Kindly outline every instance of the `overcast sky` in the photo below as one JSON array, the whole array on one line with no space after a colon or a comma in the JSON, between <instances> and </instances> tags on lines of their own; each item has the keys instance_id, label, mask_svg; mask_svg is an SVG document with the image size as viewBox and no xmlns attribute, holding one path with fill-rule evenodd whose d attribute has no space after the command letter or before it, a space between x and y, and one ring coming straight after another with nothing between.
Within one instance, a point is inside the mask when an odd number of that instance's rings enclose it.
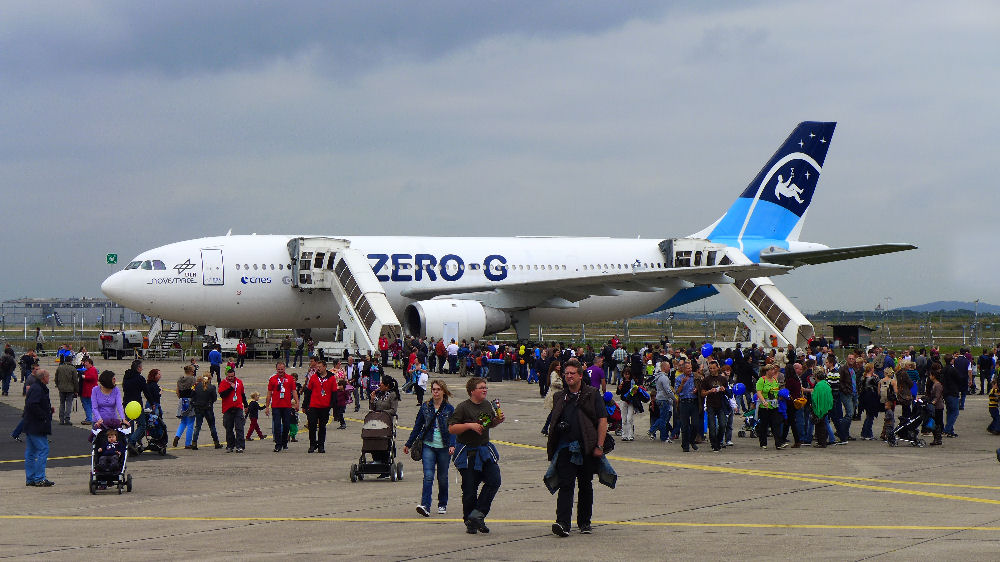
<instances>
[{"instance_id":1,"label":"overcast sky","mask_svg":"<svg viewBox=\"0 0 1000 562\"><path fill-rule=\"evenodd\" d=\"M99 284L111 271L104 254L116 251L122 264L141 251L173 241L226 233L288 233L504 236L526 234L667 238L697 232L720 216L800 120L839 122L801 239L836 246L883 242L914 242L918 251L798 269L775 283L803 309L870 309L890 296L892 306L977 298L1000 304L996 209L1000 200L993 175L1000 146L1000 4L993 2L556 2L535 0L494 2L7 2L0 20L0 163L3 267L0 297L100 296ZM729 310L718 296L707 303L708 309Z\"/></svg>"}]
</instances>

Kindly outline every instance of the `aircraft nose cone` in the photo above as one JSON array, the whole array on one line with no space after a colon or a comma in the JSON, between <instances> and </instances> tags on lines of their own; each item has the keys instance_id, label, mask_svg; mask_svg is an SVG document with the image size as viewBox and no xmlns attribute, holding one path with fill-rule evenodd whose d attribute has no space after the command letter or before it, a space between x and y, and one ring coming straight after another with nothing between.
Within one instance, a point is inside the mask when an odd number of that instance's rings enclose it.
<instances>
[{"instance_id":1,"label":"aircraft nose cone","mask_svg":"<svg viewBox=\"0 0 1000 562\"><path fill-rule=\"evenodd\" d=\"M123 301L127 298L124 281L122 278L121 272L118 272L105 279L101 286L101 290L104 295L116 302L120 304L125 304Z\"/></svg>"}]
</instances>

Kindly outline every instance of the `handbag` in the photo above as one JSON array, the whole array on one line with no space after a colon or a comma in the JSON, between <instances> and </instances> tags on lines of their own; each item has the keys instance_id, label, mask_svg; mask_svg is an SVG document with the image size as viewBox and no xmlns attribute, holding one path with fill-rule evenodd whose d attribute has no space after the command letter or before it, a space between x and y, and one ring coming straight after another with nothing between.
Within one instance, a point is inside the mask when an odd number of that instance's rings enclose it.
<instances>
[{"instance_id":1,"label":"handbag","mask_svg":"<svg viewBox=\"0 0 1000 562\"><path fill-rule=\"evenodd\" d=\"M417 438L414 442L410 450L410 455L411 459L418 462L422 460L422 451L424 444L422 438Z\"/></svg>"}]
</instances>

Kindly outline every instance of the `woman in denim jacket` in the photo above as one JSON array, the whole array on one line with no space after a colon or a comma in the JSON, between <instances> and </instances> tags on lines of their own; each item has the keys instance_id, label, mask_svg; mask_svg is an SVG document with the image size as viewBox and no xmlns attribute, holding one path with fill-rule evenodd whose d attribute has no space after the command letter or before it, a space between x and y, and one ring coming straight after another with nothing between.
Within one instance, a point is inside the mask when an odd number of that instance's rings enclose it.
<instances>
[{"instance_id":1,"label":"woman in denim jacket","mask_svg":"<svg viewBox=\"0 0 1000 562\"><path fill-rule=\"evenodd\" d=\"M435 379L430 385L432 396L431 400L421 404L412 430L403 450L404 454L409 454L411 448L418 437L423 439L422 461L423 465L423 485L420 505L416 506L416 511L425 517L429 517L433 482L436 469L438 481L438 513L443 515L447 513L448 493L448 472L450 460L455 450L456 436L449 433L447 423L455 408L447 401L451 394L443 381Z\"/></svg>"}]
</instances>

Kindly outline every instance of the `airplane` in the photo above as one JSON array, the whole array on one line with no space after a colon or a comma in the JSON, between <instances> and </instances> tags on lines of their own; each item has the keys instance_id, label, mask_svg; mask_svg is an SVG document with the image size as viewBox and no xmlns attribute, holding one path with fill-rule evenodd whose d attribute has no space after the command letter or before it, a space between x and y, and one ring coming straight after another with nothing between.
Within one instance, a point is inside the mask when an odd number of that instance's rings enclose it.
<instances>
[{"instance_id":1,"label":"airplane","mask_svg":"<svg viewBox=\"0 0 1000 562\"><path fill-rule=\"evenodd\" d=\"M835 130L836 122L799 123L722 217L697 234L664 240L542 236L484 237L230 235L182 241L143 252L102 283L101 291L119 304L154 317L203 327L324 329L351 328L359 349L373 350L380 335L394 339L403 332L413 336L455 339L482 338L513 327L519 339L529 339L531 324L599 322L627 318L676 307L723 292L736 307L754 342L801 346L814 334L812 325L769 279L798 267L914 249L912 244L891 243L837 248L798 240Z\"/></svg>"}]
</instances>

